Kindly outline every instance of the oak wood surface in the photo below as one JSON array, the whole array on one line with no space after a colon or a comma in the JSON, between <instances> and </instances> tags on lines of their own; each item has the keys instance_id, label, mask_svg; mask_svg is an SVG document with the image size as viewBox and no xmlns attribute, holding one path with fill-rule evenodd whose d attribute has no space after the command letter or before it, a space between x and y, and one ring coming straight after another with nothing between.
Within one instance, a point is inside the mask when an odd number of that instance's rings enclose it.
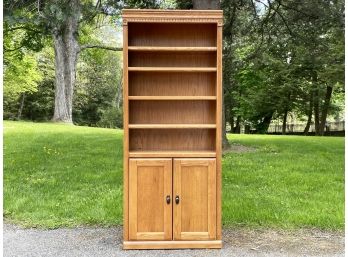
<instances>
[{"instance_id":1,"label":"oak wood surface","mask_svg":"<svg viewBox=\"0 0 348 257\"><path fill-rule=\"evenodd\" d=\"M172 198L172 159L129 159L129 217L130 221L129 228L129 240L172 240L172 203L167 204L166 199L167 195Z\"/></svg>"},{"instance_id":2,"label":"oak wood surface","mask_svg":"<svg viewBox=\"0 0 348 257\"><path fill-rule=\"evenodd\" d=\"M207 241L124 241L123 245L123 249L127 250L136 249L180 249L189 248L194 249L201 248L220 249L222 246L222 241L220 240L211 240Z\"/></svg>"},{"instance_id":3,"label":"oak wood surface","mask_svg":"<svg viewBox=\"0 0 348 257\"><path fill-rule=\"evenodd\" d=\"M202 100L198 101L151 101L145 100L147 101L131 101L129 105L129 123L134 124L197 124L215 124L216 120L216 103L213 101L206 101Z\"/></svg>"},{"instance_id":4,"label":"oak wood surface","mask_svg":"<svg viewBox=\"0 0 348 257\"><path fill-rule=\"evenodd\" d=\"M216 235L216 160L206 158L202 159L197 158L193 159L174 159L174 169L173 178L174 176L173 198L178 197L180 200L178 204L173 204L173 234L174 240L202 240L215 239Z\"/></svg>"},{"instance_id":5,"label":"oak wood surface","mask_svg":"<svg viewBox=\"0 0 348 257\"><path fill-rule=\"evenodd\" d=\"M171 23L167 24L161 23L129 23L129 45L132 46L166 47L216 47L216 25L212 24L179 24Z\"/></svg>"},{"instance_id":6,"label":"oak wood surface","mask_svg":"<svg viewBox=\"0 0 348 257\"><path fill-rule=\"evenodd\" d=\"M176 52L180 51L185 52L205 52L216 51L217 49L217 47L183 47L169 46L165 47L161 46L129 46L128 49L129 51L140 52L145 52L149 51L162 52L160 51L167 52Z\"/></svg>"},{"instance_id":7,"label":"oak wood surface","mask_svg":"<svg viewBox=\"0 0 348 257\"><path fill-rule=\"evenodd\" d=\"M216 52L129 52L128 56L129 62L129 67L196 67L216 67Z\"/></svg>"},{"instance_id":8,"label":"oak wood surface","mask_svg":"<svg viewBox=\"0 0 348 257\"><path fill-rule=\"evenodd\" d=\"M193 151L195 150L189 151L185 151L181 150L175 151L171 150L165 151L164 150L158 151L151 151L147 150L145 151L130 151L129 153L129 157L137 157L141 158L150 157L186 157L190 158L193 157L205 157L209 158L212 157L216 157L216 152L214 151Z\"/></svg>"},{"instance_id":9,"label":"oak wood surface","mask_svg":"<svg viewBox=\"0 0 348 257\"><path fill-rule=\"evenodd\" d=\"M215 151L215 137L216 129L190 129L131 129L129 145L130 151Z\"/></svg>"},{"instance_id":10,"label":"oak wood surface","mask_svg":"<svg viewBox=\"0 0 348 257\"><path fill-rule=\"evenodd\" d=\"M161 101L168 100L216 100L216 96L129 96L129 100L157 100Z\"/></svg>"},{"instance_id":11,"label":"oak wood surface","mask_svg":"<svg viewBox=\"0 0 348 257\"><path fill-rule=\"evenodd\" d=\"M207 72L209 73L201 72L184 73L180 72L132 72L129 81L129 95L132 96L211 96L216 97L216 73Z\"/></svg>"},{"instance_id":12,"label":"oak wood surface","mask_svg":"<svg viewBox=\"0 0 348 257\"><path fill-rule=\"evenodd\" d=\"M213 67L128 67L128 70L130 71L134 71L153 72L215 72L217 68Z\"/></svg>"},{"instance_id":13,"label":"oak wood surface","mask_svg":"<svg viewBox=\"0 0 348 257\"><path fill-rule=\"evenodd\" d=\"M128 94L129 96L128 89L128 26L124 25L123 28L123 125L124 129L123 146L124 151L123 158L123 181L124 185L123 194L123 232L124 240L128 240L129 238L128 223L129 225L129 215L128 210L129 204L128 191L129 193L128 186L128 168L129 148L129 144L128 125L129 121L128 102Z\"/></svg>"},{"instance_id":14,"label":"oak wood surface","mask_svg":"<svg viewBox=\"0 0 348 257\"><path fill-rule=\"evenodd\" d=\"M216 83L217 87L216 92L217 101L216 102L216 145L215 143L216 149L216 190L217 188L216 197L216 211L217 209L216 217L217 239L222 239L222 212L221 214L222 206L221 202L222 174L222 168L221 164L222 160L222 103L223 99L222 78L222 27L218 25L217 32L217 64Z\"/></svg>"},{"instance_id":15,"label":"oak wood surface","mask_svg":"<svg viewBox=\"0 0 348 257\"><path fill-rule=\"evenodd\" d=\"M192 129L196 128L201 129L211 129L216 128L216 125L214 124L129 124L129 128L132 129Z\"/></svg>"}]
</instances>

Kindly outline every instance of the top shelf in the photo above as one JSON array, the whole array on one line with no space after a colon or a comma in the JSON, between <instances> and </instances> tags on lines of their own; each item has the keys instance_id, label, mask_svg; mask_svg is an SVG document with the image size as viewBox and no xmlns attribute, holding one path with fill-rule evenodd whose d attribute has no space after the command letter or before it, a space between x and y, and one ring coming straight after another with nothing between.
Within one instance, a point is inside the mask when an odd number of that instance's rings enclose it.
<instances>
[{"instance_id":1,"label":"top shelf","mask_svg":"<svg viewBox=\"0 0 348 257\"><path fill-rule=\"evenodd\" d=\"M213 52L217 50L217 48L215 47L161 47L153 46L155 47L145 46L129 46L128 49L129 51L140 52Z\"/></svg>"}]
</instances>

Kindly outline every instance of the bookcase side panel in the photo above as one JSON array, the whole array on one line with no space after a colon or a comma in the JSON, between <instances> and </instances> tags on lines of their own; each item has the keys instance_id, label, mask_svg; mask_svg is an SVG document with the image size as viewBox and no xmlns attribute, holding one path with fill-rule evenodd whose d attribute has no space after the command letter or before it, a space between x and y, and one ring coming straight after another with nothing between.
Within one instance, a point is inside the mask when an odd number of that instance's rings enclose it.
<instances>
[{"instance_id":1,"label":"bookcase side panel","mask_svg":"<svg viewBox=\"0 0 348 257\"><path fill-rule=\"evenodd\" d=\"M128 100L128 26L123 24L123 108L124 116L123 123L124 131L123 146L124 150L123 159L123 181L124 185L123 196L123 232L124 240L129 240L129 230L128 232L129 219L128 204L129 206L128 189L129 167L128 159L129 155L129 136L128 125L129 121Z\"/></svg>"}]
</instances>

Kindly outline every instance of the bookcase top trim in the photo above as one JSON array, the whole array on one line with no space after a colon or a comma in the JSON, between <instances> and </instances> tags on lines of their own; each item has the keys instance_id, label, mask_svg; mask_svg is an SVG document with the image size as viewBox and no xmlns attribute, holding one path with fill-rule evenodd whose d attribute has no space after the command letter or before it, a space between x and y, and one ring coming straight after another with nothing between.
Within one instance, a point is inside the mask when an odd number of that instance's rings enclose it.
<instances>
[{"instance_id":1,"label":"bookcase top trim","mask_svg":"<svg viewBox=\"0 0 348 257\"><path fill-rule=\"evenodd\" d=\"M223 10L155 10L149 9L145 10L141 9L124 9L122 14L123 20L123 24L126 25L130 22L156 22L179 23L215 23L219 26L222 26L223 22Z\"/></svg>"}]
</instances>

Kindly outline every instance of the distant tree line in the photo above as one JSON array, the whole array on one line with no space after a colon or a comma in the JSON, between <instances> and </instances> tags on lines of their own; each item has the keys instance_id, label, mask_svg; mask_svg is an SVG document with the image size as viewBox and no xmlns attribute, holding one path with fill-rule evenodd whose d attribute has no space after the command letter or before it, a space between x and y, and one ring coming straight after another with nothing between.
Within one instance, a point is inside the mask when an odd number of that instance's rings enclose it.
<instances>
[{"instance_id":1,"label":"distant tree line","mask_svg":"<svg viewBox=\"0 0 348 257\"><path fill-rule=\"evenodd\" d=\"M265 133L273 119L282 120L284 134L289 115L293 114L304 119L307 124L303 133L308 133L310 125L314 123L316 135L323 135L326 121L329 115L336 116L341 112L344 105L344 0L310 0L306 1L290 0L258 0L188 1L184 0L162 1L155 0L149 1L84 1L80 0L66 1L4 1L4 114L7 119L51 120L75 123L81 125L113 127L122 127L122 80L120 48L107 45L95 33L102 24L119 24L121 8L174 8L179 9L220 8L224 11L223 62L224 114L225 123L230 123L231 132L239 133L242 125L250 126L258 133Z\"/></svg>"}]
</instances>

